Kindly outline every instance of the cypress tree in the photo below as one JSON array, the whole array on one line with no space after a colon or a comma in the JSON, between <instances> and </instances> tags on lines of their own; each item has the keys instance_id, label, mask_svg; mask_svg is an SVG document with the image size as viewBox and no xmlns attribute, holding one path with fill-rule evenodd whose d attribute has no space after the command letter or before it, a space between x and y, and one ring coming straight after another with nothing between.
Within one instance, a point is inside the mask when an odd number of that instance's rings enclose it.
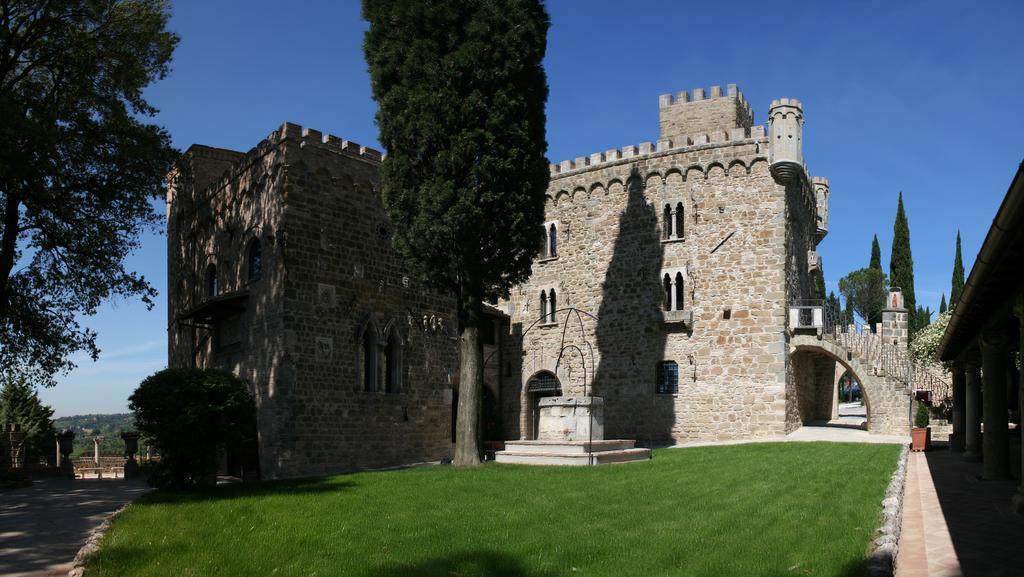
<instances>
[{"instance_id":1,"label":"cypress tree","mask_svg":"<svg viewBox=\"0 0 1024 577\"><path fill-rule=\"evenodd\" d=\"M891 287L899 287L902 291L905 307L910 313L908 318L909 332L912 336L919 326L921 320L916 305L914 286L913 261L911 252L909 226L905 211L901 193L900 191L894 226L894 232L890 262L890 271L889 278Z\"/></svg>"},{"instance_id":2,"label":"cypress tree","mask_svg":"<svg viewBox=\"0 0 1024 577\"><path fill-rule=\"evenodd\" d=\"M939 315L944 314L947 310L947 305L945 297L945 294L943 293L940 301L939 310Z\"/></svg>"},{"instance_id":3,"label":"cypress tree","mask_svg":"<svg viewBox=\"0 0 1024 577\"><path fill-rule=\"evenodd\" d=\"M949 302L949 310L955 309L958 303L964 287L964 269L962 260L960 231L958 229L956 240L955 255L953 268L951 294Z\"/></svg>"},{"instance_id":4,"label":"cypress tree","mask_svg":"<svg viewBox=\"0 0 1024 577\"><path fill-rule=\"evenodd\" d=\"M362 14L369 23L364 42L382 143L388 153L382 165L382 197L394 227L393 244L416 276L456 297L460 375L454 462L457 466L479 465L483 358L480 335L484 301L508 294L511 287L529 278L532 262L539 251L549 173L545 134L545 107L548 91L543 63L550 18L538 0L435 0L363 0Z\"/></svg>"},{"instance_id":5,"label":"cypress tree","mask_svg":"<svg viewBox=\"0 0 1024 577\"><path fill-rule=\"evenodd\" d=\"M878 241L877 234L873 235L869 268L877 270L882 273L880 246ZM881 312L869 318L864 318L864 321L873 329L875 325L882 321ZM876 310L880 311L885 308L885 303L886 295L883 295L878 307L871 307L871 310ZM848 312L852 323L853 317L853 310L848 304Z\"/></svg>"}]
</instances>

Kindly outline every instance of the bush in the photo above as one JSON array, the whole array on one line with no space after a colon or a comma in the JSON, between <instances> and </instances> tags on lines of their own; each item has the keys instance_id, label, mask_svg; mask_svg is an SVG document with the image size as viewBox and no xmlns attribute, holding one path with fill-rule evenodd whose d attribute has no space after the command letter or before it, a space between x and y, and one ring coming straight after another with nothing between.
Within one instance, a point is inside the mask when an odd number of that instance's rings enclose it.
<instances>
[{"instance_id":1,"label":"bush","mask_svg":"<svg viewBox=\"0 0 1024 577\"><path fill-rule=\"evenodd\" d=\"M929 426L930 419L928 406L923 403L919 403L916 414L915 413L914 424L916 428L924 428Z\"/></svg>"},{"instance_id":2,"label":"bush","mask_svg":"<svg viewBox=\"0 0 1024 577\"><path fill-rule=\"evenodd\" d=\"M150 483L159 487L185 488L210 483L217 471L217 451L220 446L229 451L238 450L245 440L255 437L256 422L254 401L244 382L227 372L210 369L165 369L146 378L129 398L129 409L133 411L139 432L151 440L152 446L160 453L161 461L150 474Z\"/></svg>"}]
</instances>

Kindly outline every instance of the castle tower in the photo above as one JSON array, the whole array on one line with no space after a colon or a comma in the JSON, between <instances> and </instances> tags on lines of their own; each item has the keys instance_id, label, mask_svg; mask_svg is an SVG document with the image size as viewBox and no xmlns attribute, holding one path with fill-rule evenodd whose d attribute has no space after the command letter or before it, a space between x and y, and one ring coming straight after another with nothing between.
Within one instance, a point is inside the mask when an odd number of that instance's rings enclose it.
<instances>
[{"instance_id":1,"label":"castle tower","mask_svg":"<svg viewBox=\"0 0 1024 577\"><path fill-rule=\"evenodd\" d=\"M781 183L792 183L804 169L802 154L802 136L803 114L801 102L795 99L783 98L772 102L769 111L769 154L770 170L773 177Z\"/></svg>"},{"instance_id":2,"label":"castle tower","mask_svg":"<svg viewBox=\"0 0 1024 577\"><path fill-rule=\"evenodd\" d=\"M728 84L724 95L721 86L712 86L707 97L703 88L694 88L690 94L683 90L674 96L670 94L661 95L659 99L660 140L667 140L685 146L685 135L704 134L721 131L729 131L734 128L750 128L753 123L753 114L749 104L734 84Z\"/></svg>"},{"instance_id":3,"label":"castle tower","mask_svg":"<svg viewBox=\"0 0 1024 577\"><path fill-rule=\"evenodd\" d=\"M811 179L813 188L815 192L817 211L817 242L819 242L828 234L829 188L829 182L827 178L815 176Z\"/></svg>"}]
</instances>

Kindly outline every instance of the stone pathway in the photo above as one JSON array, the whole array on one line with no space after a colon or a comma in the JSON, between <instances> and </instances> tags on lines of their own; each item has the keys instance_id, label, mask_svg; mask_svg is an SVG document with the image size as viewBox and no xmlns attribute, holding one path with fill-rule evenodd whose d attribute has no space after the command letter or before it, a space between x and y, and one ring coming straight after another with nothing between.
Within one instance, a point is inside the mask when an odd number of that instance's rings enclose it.
<instances>
[{"instance_id":1,"label":"stone pathway","mask_svg":"<svg viewBox=\"0 0 1024 577\"><path fill-rule=\"evenodd\" d=\"M30 487L0 493L0 575L8 577L33 577L66 576L78 551L85 542L90 532L110 514L149 490L143 481L119 479L83 480L45 479L36 482Z\"/></svg>"},{"instance_id":2,"label":"stone pathway","mask_svg":"<svg viewBox=\"0 0 1024 577\"><path fill-rule=\"evenodd\" d=\"M1018 484L1017 480L999 481L980 481L982 464L965 462L961 453L952 453L944 447L925 453L912 453L909 458L902 527L896 577L985 577L1018 576L1024 574L1024 517L1010 512L1010 502Z\"/></svg>"}]
</instances>

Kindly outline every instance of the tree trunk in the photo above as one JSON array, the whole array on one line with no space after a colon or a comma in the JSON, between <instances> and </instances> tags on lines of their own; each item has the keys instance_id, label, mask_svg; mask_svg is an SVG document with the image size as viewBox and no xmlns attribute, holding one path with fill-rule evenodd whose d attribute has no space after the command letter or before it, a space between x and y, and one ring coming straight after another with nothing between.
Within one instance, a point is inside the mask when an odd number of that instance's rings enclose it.
<instances>
[{"instance_id":1,"label":"tree trunk","mask_svg":"<svg viewBox=\"0 0 1024 577\"><path fill-rule=\"evenodd\" d=\"M459 344L460 366L460 377L456 427L456 448L453 462L455 466L464 467L477 466L481 464L481 413L483 354L479 331L481 311L481 299L471 297L460 304Z\"/></svg>"}]
</instances>

